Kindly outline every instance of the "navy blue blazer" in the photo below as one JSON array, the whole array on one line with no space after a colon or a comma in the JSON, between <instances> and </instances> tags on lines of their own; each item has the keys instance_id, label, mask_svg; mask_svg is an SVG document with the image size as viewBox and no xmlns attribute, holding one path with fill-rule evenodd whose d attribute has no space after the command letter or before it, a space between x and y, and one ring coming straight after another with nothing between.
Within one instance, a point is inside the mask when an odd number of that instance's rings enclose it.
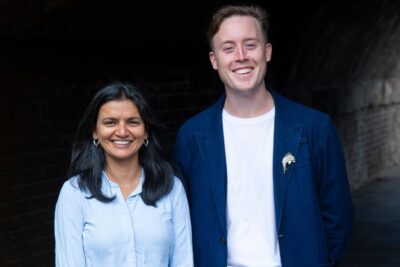
<instances>
[{"instance_id":1,"label":"navy blue blazer","mask_svg":"<svg viewBox=\"0 0 400 267\"><path fill-rule=\"evenodd\" d=\"M344 157L338 136L331 120L327 115L296 103L270 90L275 104L275 120L273 158L273 179L275 202L276 225L280 249L282 267L336 266L351 230L353 213ZM195 266L204 267L227 267L227 252L226 239L227 235L226 220L227 190L227 175L222 122L222 113L225 97L223 96L215 104L187 121L179 130L174 151L174 159L187 188L192 223L194 258ZM282 161L287 153L291 153L296 161L288 166L284 173Z\"/></svg>"}]
</instances>

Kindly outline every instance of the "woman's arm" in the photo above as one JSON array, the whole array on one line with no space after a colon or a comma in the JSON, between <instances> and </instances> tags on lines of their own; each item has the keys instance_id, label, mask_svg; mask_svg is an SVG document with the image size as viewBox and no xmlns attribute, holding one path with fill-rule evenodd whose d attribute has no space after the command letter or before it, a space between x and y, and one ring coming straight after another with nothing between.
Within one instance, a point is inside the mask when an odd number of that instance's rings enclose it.
<instances>
[{"instance_id":1,"label":"woman's arm","mask_svg":"<svg viewBox=\"0 0 400 267\"><path fill-rule=\"evenodd\" d=\"M83 209L82 202L83 196L78 187L72 184L73 179L65 182L60 192L55 211L55 219L54 223L56 256L56 266L59 267L85 266L85 260L82 241L83 223Z\"/></svg>"},{"instance_id":2,"label":"woman's arm","mask_svg":"<svg viewBox=\"0 0 400 267\"><path fill-rule=\"evenodd\" d=\"M174 249L172 258L170 266L183 267L192 267L193 265L192 237L190 218L189 209L187 200L184 188L181 181L177 178L175 178L174 187L171 193L172 195L173 206L172 207L173 211L174 237Z\"/></svg>"}]
</instances>

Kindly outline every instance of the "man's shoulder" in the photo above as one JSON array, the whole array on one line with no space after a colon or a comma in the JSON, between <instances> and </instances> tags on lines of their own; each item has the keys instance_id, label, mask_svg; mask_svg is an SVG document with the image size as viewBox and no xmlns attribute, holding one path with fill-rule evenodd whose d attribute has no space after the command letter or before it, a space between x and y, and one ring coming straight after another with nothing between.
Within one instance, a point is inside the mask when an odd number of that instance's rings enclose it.
<instances>
[{"instance_id":1,"label":"man's shoulder","mask_svg":"<svg viewBox=\"0 0 400 267\"><path fill-rule=\"evenodd\" d=\"M284 96L275 93L274 96L275 103L277 107L278 111L284 113L288 118L292 118L296 120L304 122L308 124L317 123L323 120L330 120L330 116L323 112L290 99Z\"/></svg>"},{"instance_id":2,"label":"man's shoulder","mask_svg":"<svg viewBox=\"0 0 400 267\"><path fill-rule=\"evenodd\" d=\"M221 103L223 97L222 97L212 104L212 105L198 113L193 116L186 121L184 123L179 130L182 131L205 130L209 128L221 115L223 105Z\"/></svg>"}]
</instances>

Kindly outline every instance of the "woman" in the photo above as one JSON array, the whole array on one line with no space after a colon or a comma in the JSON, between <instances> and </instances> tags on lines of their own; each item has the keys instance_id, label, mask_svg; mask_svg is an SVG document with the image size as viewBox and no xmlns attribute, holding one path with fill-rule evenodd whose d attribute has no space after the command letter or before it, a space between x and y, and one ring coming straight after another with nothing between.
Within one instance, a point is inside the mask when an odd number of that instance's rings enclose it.
<instances>
[{"instance_id":1,"label":"woman","mask_svg":"<svg viewBox=\"0 0 400 267\"><path fill-rule=\"evenodd\" d=\"M89 105L78 128L72 154L70 169L71 177L62 187L56 207L55 216L56 266L114 266L118 267L129 266L193 266L190 219L187 201L184 189L180 181L173 174L172 168L160 155L160 147L154 131L157 123L144 97L135 87L126 83L116 82L106 86L97 93Z\"/></svg>"}]
</instances>

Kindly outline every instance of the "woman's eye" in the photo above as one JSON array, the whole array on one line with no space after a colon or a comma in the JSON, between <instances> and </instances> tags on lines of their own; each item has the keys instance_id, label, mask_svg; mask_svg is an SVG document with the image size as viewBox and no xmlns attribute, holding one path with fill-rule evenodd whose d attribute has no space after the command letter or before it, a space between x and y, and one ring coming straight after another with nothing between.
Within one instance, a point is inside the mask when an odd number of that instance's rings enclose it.
<instances>
[{"instance_id":1,"label":"woman's eye","mask_svg":"<svg viewBox=\"0 0 400 267\"><path fill-rule=\"evenodd\" d=\"M135 126L140 124L140 121L136 120L132 120L128 122L130 125L135 125Z\"/></svg>"},{"instance_id":2,"label":"woman's eye","mask_svg":"<svg viewBox=\"0 0 400 267\"><path fill-rule=\"evenodd\" d=\"M110 126L111 126L115 124L115 122L110 120L107 120L103 122L105 124L103 125Z\"/></svg>"}]
</instances>

